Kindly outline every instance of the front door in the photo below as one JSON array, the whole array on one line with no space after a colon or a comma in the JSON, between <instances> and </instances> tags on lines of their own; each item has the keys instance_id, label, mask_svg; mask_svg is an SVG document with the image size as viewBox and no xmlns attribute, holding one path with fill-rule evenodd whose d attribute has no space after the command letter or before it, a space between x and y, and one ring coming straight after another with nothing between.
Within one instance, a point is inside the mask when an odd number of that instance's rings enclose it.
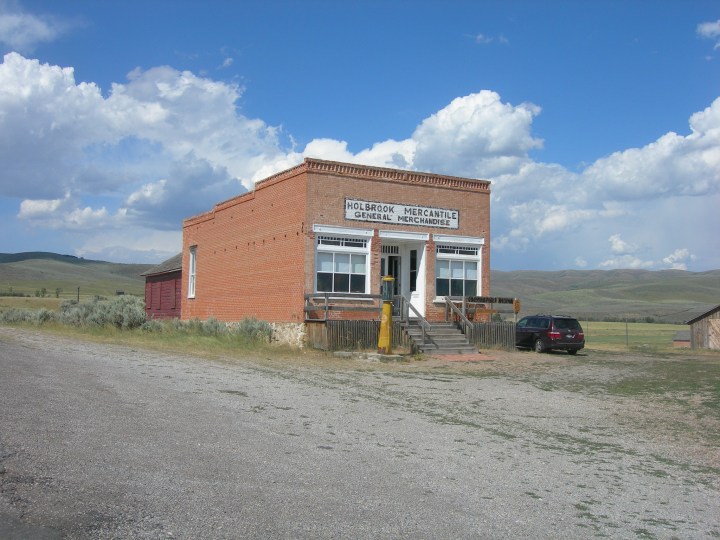
<instances>
[{"instance_id":1,"label":"front door","mask_svg":"<svg viewBox=\"0 0 720 540\"><path fill-rule=\"evenodd\" d=\"M383 244L381 263L381 276L392 276L394 280L393 294L402 296L407 299L420 314L424 315L424 265L422 259L424 245L416 243L400 243L398 244ZM412 310L409 315L413 316Z\"/></svg>"}]
</instances>

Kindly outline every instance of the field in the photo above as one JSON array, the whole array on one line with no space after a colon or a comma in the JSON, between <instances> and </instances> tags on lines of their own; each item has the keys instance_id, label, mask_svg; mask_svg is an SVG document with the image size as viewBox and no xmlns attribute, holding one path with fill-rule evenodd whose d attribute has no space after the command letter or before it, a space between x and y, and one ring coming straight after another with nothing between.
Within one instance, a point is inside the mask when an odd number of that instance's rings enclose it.
<instances>
[{"instance_id":1,"label":"field","mask_svg":"<svg viewBox=\"0 0 720 540\"><path fill-rule=\"evenodd\" d=\"M656 271L636 270L621 270L603 271L599 270L577 271L567 271L550 272L532 271L492 272L491 279L492 295L521 298L523 314L554 313L571 315L584 320L621 320L683 323L706 311L720 302L720 271L690 272L675 270Z\"/></svg>"},{"instance_id":2,"label":"field","mask_svg":"<svg viewBox=\"0 0 720 540\"><path fill-rule=\"evenodd\" d=\"M673 348L673 338L677 332L690 329L687 325L647 323L601 322L589 321L581 321L586 337L586 346L593 349L612 350L630 349L651 351Z\"/></svg>"}]
</instances>

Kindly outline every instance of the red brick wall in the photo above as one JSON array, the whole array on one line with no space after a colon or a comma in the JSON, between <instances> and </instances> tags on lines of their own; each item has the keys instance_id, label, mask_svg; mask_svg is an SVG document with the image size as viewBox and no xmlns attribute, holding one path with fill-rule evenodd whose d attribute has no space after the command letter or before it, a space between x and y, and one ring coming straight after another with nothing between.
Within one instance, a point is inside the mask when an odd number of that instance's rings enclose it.
<instances>
[{"instance_id":1,"label":"red brick wall","mask_svg":"<svg viewBox=\"0 0 720 540\"><path fill-rule=\"evenodd\" d=\"M270 322L304 322L304 285L303 252L305 248L305 180L302 174L276 182L268 182L258 186L255 191L217 205L212 212L186 220L183 229L183 268L189 268L189 246L197 245L196 295L194 299L187 299L188 279L185 275L182 296L182 319L214 317L224 321L237 321L249 316Z\"/></svg>"}]
</instances>

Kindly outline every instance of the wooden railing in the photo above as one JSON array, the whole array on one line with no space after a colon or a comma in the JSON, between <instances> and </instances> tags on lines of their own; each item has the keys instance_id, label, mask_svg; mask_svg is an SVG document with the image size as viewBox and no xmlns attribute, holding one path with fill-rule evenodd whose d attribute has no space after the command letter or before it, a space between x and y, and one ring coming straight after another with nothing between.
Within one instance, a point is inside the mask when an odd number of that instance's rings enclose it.
<instances>
[{"instance_id":1,"label":"wooden railing","mask_svg":"<svg viewBox=\"0 0 720 540\"><path fill-rule=\"evenodd\" d=\"M306 321L316 321L323 322L328 320L328 312L332 310L363 312L376 312L380 316L382 308L381 295L346 293L323 292L304 294L305 305L304 309ZM321 312L321 318L313 318L309 315L319 311Z\"/></svg>"},{"instance_id":2,"label":"wooden railing","mask_svg":"<svg viewBox=\"0 0 720 540\"><path fill-rule=\"evenodd\" d=\"M465 315L466 311L465 299L462 300L462 309L458 308L450 297L445 296L445 317L446 321L452 320L453 316L457 317L455 321L458 325L462 333L466 335L469 341L472 342L473 334L473 325Z\"/></svg>"},{"instance_id":3,"label":"wooden railing","mask_svg":"<svg viewBox=\"0 0 720 540\"><path fill-rule=\"evenodd\" d=\"M437 343L428 335L428 331L431 330L431 325L412 304L409 300L402 296L399 295L394 297L393 304L394 306L398 306L400 319L401 323L409 324L410 316L410 311L412 311L414 315L414 322L417 322L421 329L422 346L428 343L435 344Z\"/></svg>"}]
</instances>

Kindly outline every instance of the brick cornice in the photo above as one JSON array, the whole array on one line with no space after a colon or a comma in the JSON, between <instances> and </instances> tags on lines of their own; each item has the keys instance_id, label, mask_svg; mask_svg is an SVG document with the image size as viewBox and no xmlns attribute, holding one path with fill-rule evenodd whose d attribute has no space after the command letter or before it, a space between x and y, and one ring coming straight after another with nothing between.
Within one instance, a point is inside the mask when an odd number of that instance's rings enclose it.
<instances>
[{"instance_id":1,"label":"brick cornice","mask_svg":"<svg viewBox=\"0 0 720 540\"><path fill-rule=\"evenodd\" d=\"M216 204L213 209L207 212L185 219L183 225L188 226L212 219L216 211L254 198L254 192L306 172L314 172L379 181L402 183L489 193L490 189L490 182L486 180L474 179L405 170L329 161L312 158L305 158L303 162L289 169L282 171L257 182L253 190Z\"/></svg>"},{"instance_id":2,"label":"brick cornice","mask_svg":"<svg viewBox=\"0 0 720 540\"><path fill-rule=\"evenodd\" d=\"M435 187L443 187L486 192L490 192L490 182L486 180L473 179L413 171L321 160L314 158L305 158L304 162L290 169L280 172L261 181L256 184L256 189L263 187L268 184L283 180L304 172L318 172L351 177L375 180L428 185Z\"/></svg>"}]
</instances>

